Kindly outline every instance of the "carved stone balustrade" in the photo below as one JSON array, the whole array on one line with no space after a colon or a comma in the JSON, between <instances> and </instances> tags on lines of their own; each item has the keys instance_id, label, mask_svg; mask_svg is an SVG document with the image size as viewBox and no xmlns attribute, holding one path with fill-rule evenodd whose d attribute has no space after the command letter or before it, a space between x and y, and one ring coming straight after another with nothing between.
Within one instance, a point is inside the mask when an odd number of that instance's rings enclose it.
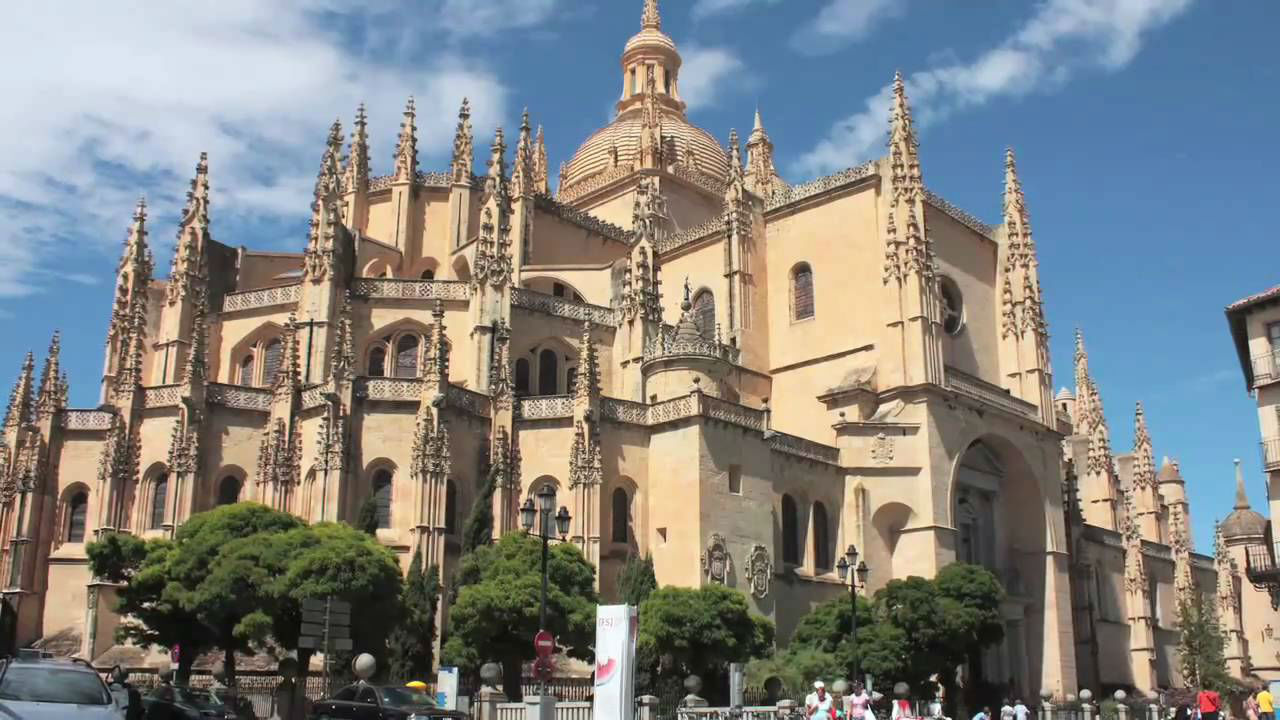
<instances>
[{"instance_id":1,"label":"carved stone balustrade","mask_svg":"<svg viewBox=\"0 0 1280 720\"><path fill-rule=\"evenodd\" d=\"M640 425L648 425L648 406L642 403L610 398L601 398L600 407L600 412L602 419L622 423Z\"/></svg>"},{"instance_id":2,"label":"carved stone balustrade","mask_svg":"<svg viewBox=\"0 0 1280 720\"><path fill-rule=\"evenodd\" d=\"M326 402L325 395L329 387L322 384L318 384L304 388L301 393L301 409L308 409L323 406Z\"/></svg>"},{"instance_id":3,"label":"carved stone balustrade","mask_svg":"<svg viewBox=\"0 0 1280 720\"><path fill-rule=\"evenodd\" d=\"M839 449L834 447L815 442L799 437L775 432L769 439L770 447L774 450L784 453L820 462L835 465L839 465Z\"/></svg>"},{"instance_id":4,"label":"carved stone balustrade","mask_svg":"<svg viewBox=\"0 0 1280 720\"><path fill-rule=\"evenodd\" d=\"M231 293L224 296L222 312L230 312L248 310L275 306L296 304L300 298L301 284L288 285Z\"/></svg>"},{"instance_id":5,"label":"carved stone balustrade","mask_svg":"<svg viewBox=\"0 0 1280 720\"><path fill-rule=\"evenodd\" d=\"M111 429L115 416L112 412L94 409L68 409L62 415L61 425L66 430L93 431L105 431Z\"/></svg>"},{"instance_id":6,"label":"carved stone balustrade","mask_svg":"<svg viewBox=\"0 0 1280 720\"><path fill-rule=\"evenodd\" d=\"M616 328L619 324L617 312L611 308L579 302L522 288L514 288L512 292L512 306L552 315L580 322L587 320L597 324Z\"/></svg>"},{"instance_id":7,"label":"carved stone balustrade","mask_svg":"<svg viewBox=\"0 0 1280 720\"><path fill-rule=\"evenodd\" d=\"M809 182L793 186L782 192L778 192L770 198L765 207L766 212L807 199L878 174L875 161L871 161Z\"/></svg>"},{"instance_id":8,"label":"carved stone balustrade","mask_svg":"<svg viewBox=\"0 0 1280 720\"><path fill-rule=\"evenodd\" d=\"M949 366L946 366L946 387L956 393L1011 413L1032 419L1039 418L1037 406L1013 396L1006 390Z\"/></svg>"},{"instance_id":9,"label":"carved stone balustrade","mask_svg":"<svg viewBox=\"0 0 1280 720\"><path fill-rule=\"evenodd\" d=\"M180 386L175 384L143 388L143 408L151 408L170 407L177 406L180 402Z\"/></svg>"},{"instance_id":10,"label":"carved stone balustrade","mask_svg":"<svg viewBox=\"0 0 1280 720\"><path fill-rule=\"evenodd\" d=\"M518 398L515 407L515 416L524 420L565 418L573 416L573 397L569 395L551 395L547 396L533 396Z\"/></svg>"},{"instance_id":11,"label":"carved stone balustrade","mask_svg":"<svg viewBox=\"0 0 1280 720\"><path fill-rule=\"evenodd\" d=\"M357 297L376 298L469 301L470 296L470 286L467 282L439 280L413 280L382 278L356 278L352 285L352 295Z\"/></svg>"},{"instance_id":12,"label":"carved stone balustrade","mask_svg":"<svg viewBox=\"0 0 1280 720\"><path fill-rule=\"evenodd\" d=\"M366 377L356 379L355 394L359 397L374 401L407 402L418 402L421 398L424 384L422 380L414 378L399 378Z\"/></svg>"},{"instance_id":13,"label":"carved stone balustrade","mask_svg":"<svg viewBox=\"0 0 1280 720\"><path fill-rule=\"evenodd\" d=\"M447 388L446 397L447 404L451 407L458 408L478 417L489 418L491 413L491 401L488 395L464 388L451 385Z\"/></svg>"},{"instance_id":14,"label":"carved stone balustrade","mask_svg":"<svg viewBox=\"0 0 1280 720\"><path fill-rule=\"evenodd\" d=\"M701 338L694 340L677 340L674 328L663 327L660 335L646 342L643 355L645 362L669 356L688 355L716 358L737 365L740 355L740 349L712 340Z\"/></svg>"},{"instance_id":15,"label":"carved stone balustrade","mask_svg":"<svg viewBox=\"0 0 1280 720\"><path fill-rule=\"evenodd\" d=\"M266 412L270 411L273 395L270 389L214 383L210 383L206 390L206 398L207 402L235 409L239 409Z\"/></svg>"}]
</instances>

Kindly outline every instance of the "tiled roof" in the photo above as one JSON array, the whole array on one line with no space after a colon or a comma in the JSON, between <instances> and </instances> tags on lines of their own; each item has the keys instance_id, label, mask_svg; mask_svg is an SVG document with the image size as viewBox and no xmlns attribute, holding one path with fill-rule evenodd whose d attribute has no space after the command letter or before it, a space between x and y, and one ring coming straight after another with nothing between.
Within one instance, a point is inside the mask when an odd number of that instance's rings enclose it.
<instances>
[{"instance_id":1,"label":"tiled roof","mask_svg":"<svg viewBox=\"0 0 1280 720\"><path fill-rule=\"evenodd\" d=\"M1257 303L1271 299L1280 298L1280 285L1276 285L1269 289L1257 294L1246 297L1227 306L1226 310L1229 311L1239 310Z\"/></svg>"}]
</instances>

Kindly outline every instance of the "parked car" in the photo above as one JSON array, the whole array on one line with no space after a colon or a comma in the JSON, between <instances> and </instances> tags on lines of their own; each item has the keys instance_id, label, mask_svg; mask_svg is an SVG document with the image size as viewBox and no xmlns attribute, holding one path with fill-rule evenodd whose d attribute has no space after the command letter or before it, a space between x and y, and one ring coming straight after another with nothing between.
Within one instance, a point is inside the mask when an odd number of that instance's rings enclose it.
<instances>
[{"instance_id":1,"label":"parked car","mask_svg":"<svg viewBox=\"0 0 1280 720\"><path fill-rule=\"evenodd\" d=\"M0 717L21 718L25 720L56 720L74 717L80 720L124 720L125 714L101 677L88 662L78 659L56 659L36 653L22 653L17 657L3 660L0 669Z\"/></svg>"},{"instance_id":2,"label":"parked car","mask_svg":"<svg viewBox=\"0 0 1280 720\"><path fill-rule=\"evenodd\" d=\"M331 697L318 700L313 704L311 716L312 720L467 720L467 713L437 708L433 698L425 692L401 686L387 685L375 685L359 682L334 692Z\"/></svg>"},{"instance_id":3,"label":"parked car","mask_svg":"<svg viewBox=\"0 0 1280 720\"><path fill-rule=\"evenodd\" d=\"M238 712L213 690L208 689L169 685L161 685L150 691L142 700L147 720L250 720L253 716Z\"/></svg>"}]
</instances>

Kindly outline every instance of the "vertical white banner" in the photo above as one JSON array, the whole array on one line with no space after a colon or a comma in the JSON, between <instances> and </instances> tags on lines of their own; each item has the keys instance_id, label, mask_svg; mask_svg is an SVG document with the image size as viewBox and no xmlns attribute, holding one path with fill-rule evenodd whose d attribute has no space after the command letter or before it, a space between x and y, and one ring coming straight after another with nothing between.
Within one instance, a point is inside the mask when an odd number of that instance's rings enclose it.
<instances>
[{"instance_id":1,"label":"vertical white banner","mask_svg":"<svg viewBox=\"0 0 1280 720\"><path fill-rule=\"evenodd\" d=\"M438 671L436 687L436 703L439 708L453 710L457 710L458 672L457 667L447 667L441 666Z\"/></svg>"},{"instance_id":2,"label":"vertical white banner","mask_svg":"<svg viewBox=\"0 0 1280 720\"><path fill-rule=\"evenodd\" d=\"M638 621L636 608L625 605L597 606L597 630L595 646L595 671L593 720L632 720L634 712L634 679L636 640Z\"/></svg>"}]
</instances>

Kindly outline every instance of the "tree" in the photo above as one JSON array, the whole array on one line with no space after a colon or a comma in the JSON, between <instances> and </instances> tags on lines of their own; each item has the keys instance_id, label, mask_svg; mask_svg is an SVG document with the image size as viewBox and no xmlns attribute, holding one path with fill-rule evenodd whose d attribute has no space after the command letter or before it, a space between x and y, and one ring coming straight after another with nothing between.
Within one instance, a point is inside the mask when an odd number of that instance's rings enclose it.
<instances>
[{"instance_id":1,"label":"tree","mask_svg":"<svg viewBox=\"0 0 1280 720\"><path fill-rule=\"evenodd\" d=\"M719 686L711 680L718 680L727 672L728 664L767 656L772 648L774 629L771 621L751 613L745 597L740 593L720 585L710 585L699 589L664 587L651 593L641 606L637 642L639 651L658 660L658 675L669 677L696 674L710 687Z\"/></svg>"},{"instance_id":2,"label":"tree","mask_svg":"<svg viewBox=\"0 0 1280 720\"><path fill-rule=\"evenodd\" d=\"M492 540L494 519L493 512L493 498L498 480L499 469L496 465L491 467L486 477L485 483L480 492L464 525L462 541L462 549L463 555L469 553L479 547L491 544Z\"/></svg>"},{"instance_id":3,"label":"tree","mask_svg":"<svg viewBox=\"0 0 1280 720\"><path fill-rule=\"evenodd\" d=\"M865 597L859 596L857 600L857 623L859 643L853 642L850 618L850 602L847 596L838 596L819 606L803 617L797 625L784 656L784 662L788 662L787 656L805 649L812 649L828 655L842 670L841 674L851 678L858 647L864 646L865 634L873 625L873 616L871 604ZM790 658L791 666L799 665L798 658ZM831 677L831 672L821 674ZM803 686L790 686L797 689ZM809 662L816 663L818 658Z\"/></svg>"},{"instance_id":4,"label":"tree","mask_svg":"<svg viewBox=\"0 0 1280 720\"><path fill-rule=\"evenodd\" d=\"M617 579L617 593L620 601L625 604L638 607L644 602L657 587L657 583L652 556L647 554L643 558L633 555L628 558Z\"/></svg>"},{"instance_id":5,"label":"tree","mask_svg":"<svg viewBox=\"0 0 1280 720\"><path fill-rule=\"evenodd\" d=\"M1189 684L1223 692L1234 689L1235 685L1227 671L1225 659L1225 646L1226 642L1217 613L1200 592L1196 591L1180 599L1178 610L1178 625L1180 632L1178 655L1183 674Z\"/></svg>"},{"instance_id":6,"label":"tree","mask_svg":"<svg viewBox=\"0 0 1280 720\"><path fill-rule=\"evenodd\" d=\"M439 570L435 565L424 571L421 550L415 552L404 585L402 622L393 630L389 643L389 676L398 681L421 679L429 675L433 665L436 630L436 618L439 596Z\"/></svg>"},{"instance_id":7,"label":"tree","mask_svg":"<svg viewBox=\"0 0 1280 720\"><path fill-rule=\"evenodd\" d=\"M355 527L368 535L376 537L376 533L378 528L378 514L377 503L374 497L370 496L359 506Z\"/></svg>"},{"instance_id":8,"label":"tree","mask_svg":"<svg viewBox=\"0 0 1280 720\"><path fill-rule=\"evenodd\" d=\"M521 698L521 663L534 658L533 637L538 630L541 583L541 540L523 533L511 533L492 545L481 546L462 558L455 580L458 590L456 603L450 608L450 635L441 654L446 662L472 674L486 661L497 661L503 665L503 685L508 698ZM594 569L573 543L561 543L551 546L548 567L547 628L571 657L591 659L594 639L596 594Z\"/></svg>"}]
</instances>

